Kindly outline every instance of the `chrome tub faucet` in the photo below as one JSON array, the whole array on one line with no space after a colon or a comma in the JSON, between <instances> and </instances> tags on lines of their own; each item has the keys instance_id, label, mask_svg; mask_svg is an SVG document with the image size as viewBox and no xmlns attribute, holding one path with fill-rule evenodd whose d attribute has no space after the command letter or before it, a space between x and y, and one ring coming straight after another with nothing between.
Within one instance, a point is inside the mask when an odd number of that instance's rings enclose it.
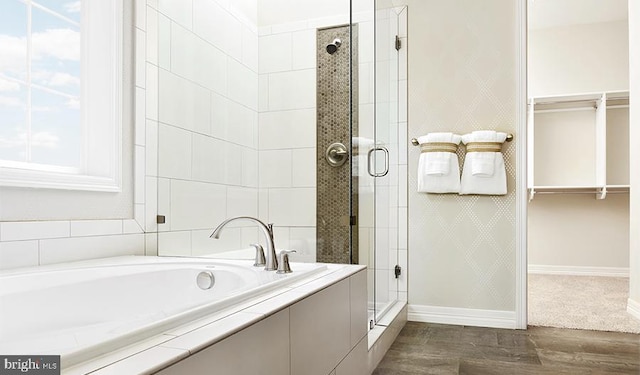
<instances>
[{"instance_id":1,"label":"chrome tub faucet","mask_svg":"<svg viewBox=\"0 0 640 375\"><path fill-rule=\"evenodd\" d=\"M213 232L210 236L212 238L218 239L224 227L230 222L238 220L247 220L255 222L261 230L265 238L266 244L266 264L264 269L268 271L277 270L278 268L278 264L273 237L273 224L266 224L257 218L245 216L240 216L228 219L221 223Z\"/></svg>"}]
</instances>

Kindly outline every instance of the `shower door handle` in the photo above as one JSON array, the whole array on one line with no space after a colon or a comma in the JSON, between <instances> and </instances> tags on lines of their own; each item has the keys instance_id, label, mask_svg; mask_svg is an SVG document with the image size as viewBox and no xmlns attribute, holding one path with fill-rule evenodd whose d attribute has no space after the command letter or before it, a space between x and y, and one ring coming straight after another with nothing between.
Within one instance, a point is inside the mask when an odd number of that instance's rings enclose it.
<instances>
[{"instance_id":1,"label":"shower door handle","mask_svg":"<svg viewBox=\"0 0 640 375\"><path fill-rule=\"evenodd\" d=\"M367 169L370 176L375 177L383 177L387 175L389 171L389 152L387 148L380 146L375 147L368 151L367 162ZM383 171L378 173L378 172L374 170L372 172L372 165L373 167L372 159L372 155L381 150L384 154L385 167Z\"/></svg>"}]
</instances>

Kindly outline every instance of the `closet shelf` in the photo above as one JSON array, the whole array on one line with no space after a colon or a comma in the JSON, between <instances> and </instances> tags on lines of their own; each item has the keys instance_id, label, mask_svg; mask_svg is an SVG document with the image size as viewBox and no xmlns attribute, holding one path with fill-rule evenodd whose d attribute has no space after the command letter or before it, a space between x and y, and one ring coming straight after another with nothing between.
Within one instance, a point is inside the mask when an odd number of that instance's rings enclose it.
<instances>
[{"instance_id":1,"label":"closet shelf","mask_svg":"<svg viewBox=\"0 0 640 375\"><path fill-rule=\"evenodd\" d=\"M630 187L629 185L617 185L595 186L534 186L529 188L529 200L531 201L535 195L542 194L594 194L597 199L604 199L607 194L622 194L629 193Z\"/></svg>"},{"instance_id":2,"label":"closet shelf","mask_svg":"<svg viewBox=\"0 0 640 375\"><path fill-rule=\"evenodd\" d=\"M629 192L629 186L612 183L628 181L628 117L629 91L608 91L592 93L581 93L529 98L527 124L529 201L537 194L594 194L597 199L605 199L608 194L623 194Z\"/></svg>"}]
</instances>

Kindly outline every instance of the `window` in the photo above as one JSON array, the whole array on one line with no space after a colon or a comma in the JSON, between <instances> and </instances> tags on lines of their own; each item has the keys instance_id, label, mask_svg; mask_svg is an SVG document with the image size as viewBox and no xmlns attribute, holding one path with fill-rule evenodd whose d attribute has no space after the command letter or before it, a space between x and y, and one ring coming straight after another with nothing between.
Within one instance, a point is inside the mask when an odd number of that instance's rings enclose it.
<instances>
[{"instance_id":1,"label":"window","mask_svg":"<svg viewBox=\"0 0 640 375\"><path fill-rule=\"evenodd\" d=\"M122 85L122 0L1 0L0 5L0 185L98 191L121 191Z\"/></svg>"}]
</instances>

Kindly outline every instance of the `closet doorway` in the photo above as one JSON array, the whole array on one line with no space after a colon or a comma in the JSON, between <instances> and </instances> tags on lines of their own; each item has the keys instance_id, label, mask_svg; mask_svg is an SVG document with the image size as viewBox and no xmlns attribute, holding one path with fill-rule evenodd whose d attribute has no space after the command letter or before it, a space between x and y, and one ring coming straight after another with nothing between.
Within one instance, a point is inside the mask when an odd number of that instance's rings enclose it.
<instances>
[{"instance_id":1,"label":"closet doorway","mask_svg":"<svg viewBox=\"0 0 640 375\"><path fill-rule=\"evenodd\" d=\"M528 0L528 194L528 325L611 331L640 332L640 323L626 312L629 283L629 58L627 0Z\"/></svg>"}]
</instances>

